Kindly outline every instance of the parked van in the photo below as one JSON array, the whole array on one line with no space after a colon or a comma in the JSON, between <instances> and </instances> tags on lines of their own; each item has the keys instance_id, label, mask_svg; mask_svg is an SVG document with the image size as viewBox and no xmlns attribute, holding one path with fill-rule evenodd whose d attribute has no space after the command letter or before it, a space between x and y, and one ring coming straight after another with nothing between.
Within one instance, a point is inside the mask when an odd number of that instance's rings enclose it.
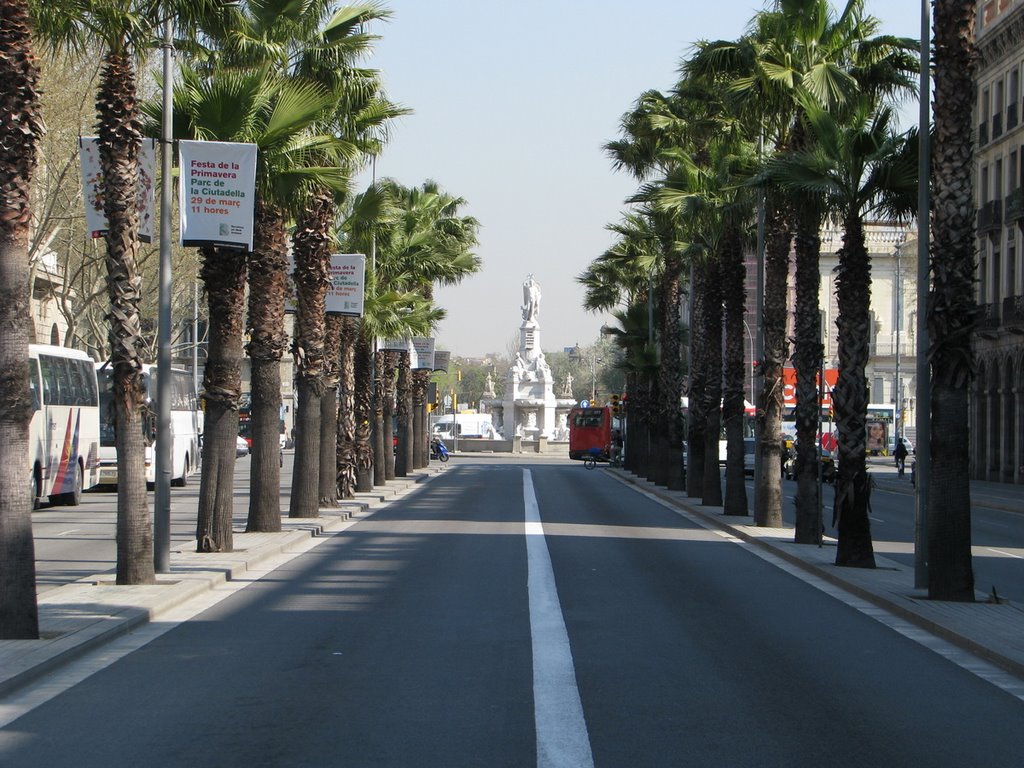
<instances>
[{"instance_id":1,"label":"parked van","mask_svg":"<svg viewBox=\"0 0 1024 768\"><path fill-rule=\"evenodd\" d=\"M440 416L431 429L432 434L439 436L443 440L449 440L456 436L462 438L495 438L497 434L492 422L491 414L461 414L448 414Z\"/></svg>"}]
</instances>

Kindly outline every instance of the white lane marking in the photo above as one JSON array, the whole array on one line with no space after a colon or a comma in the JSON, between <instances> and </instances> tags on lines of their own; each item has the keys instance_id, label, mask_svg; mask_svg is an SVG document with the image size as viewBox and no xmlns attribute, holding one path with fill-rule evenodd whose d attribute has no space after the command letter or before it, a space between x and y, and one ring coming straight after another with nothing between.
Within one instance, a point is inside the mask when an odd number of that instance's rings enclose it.
<instances>
[{"instance_id":1,"label":"white lane marking","mask_svg":"<svg viewBox=\"0 0 1024 768\"><path fill-rule=\"evenodd\" d=\"M1006 556L1017 559L1024 559L1024 557L1015 554L991 547L987 547L990 551Z\"/></svg>"},{"instance_id":2,"label":"white lane marking","mask_svg":"<svg viewBox=\"0 0 1024 768\"><path fill-rule=\"evenodd\" d=\"M947 641L920 628L908 621L784 560L773 553L721 530L724 537L743 549L880 623L933 652L981 679L1024 701L1024 681L983 659ZM718 532L720 528L668 500L616 476L619 482L681 517L701 527Z\"/></svg>"},{"instance_id":3,"label":"white lane marking","mask_svg":"<svg viewBox=\"0 0 1024 768\"><path fill-rule=\"evenodd\" d=\"M55 535L59 537L69 535L69 534L78 532L81 529L71 529L55 534Z\"/></svg>"},{"instance_id":4,"label":"white lane marking","mask_svg":"<svg viewBox=\"0 0 1024 768\"><path fill-rule=\"evenodd\" d=\"M528 589L533 661L533 679L537 760L537 768L593 768L593 758L576 679L569 641L557 593L552 566L530 472L525 468L523 472L528 575Z\"/></svg>"}]
</instances>

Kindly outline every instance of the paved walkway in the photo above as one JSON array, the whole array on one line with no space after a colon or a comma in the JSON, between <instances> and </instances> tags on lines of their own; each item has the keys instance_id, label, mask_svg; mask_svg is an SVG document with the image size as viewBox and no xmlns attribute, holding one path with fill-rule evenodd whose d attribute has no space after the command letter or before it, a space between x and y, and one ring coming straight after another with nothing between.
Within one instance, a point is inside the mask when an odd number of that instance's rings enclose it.
<instances>
[{"instance_id":1,"label":"paved walkway","mask_svg":"<svg viewBox=\"0 0 1024 768\"><path fill-rule=\"evenodd\" d=\"M0 698L7 695L53 669L157 617L224 582L236 579L266 560L309 544L310 537L344 528L435 475L442 467L434 467L391 482L314 518L297 520L284 519L282 533L264 534L234 533L234 553L198 554L181 545L171 551L171 573L158 576L158 584L147 586L114 586L111 573L104 573L46 592L39 597L41 640L0 642ZM792 528L768 529L754 526L751 517L723 517L720 508L703 507L682 493L659 488L620 469L604 469L622 481L797 568L814 575L892 615L991 662L1024 681L1024 612L1016 605L987 603L981 593L974 605L928 601L925 594L913 587L913 570L876 554L877 569L870 570L835 567L835 541L827 539L822 547L794 544ZM972 495L980 504L1024 512L1024 487L972 482ZM883 466L874 471L877 485L911 494L910 478L899 478Z\"/></svg>"},{"instance_id":2,"label":"paved walkway","mask_svg":"<svg viewBox=\"0 0 1024 768\"><path fill-rule=\"evenodd\" d=\"M156 585L134 586L115 586L112 572L99 574L44 592L38 599L41 640L0 641L0 699L50 671L212 589L225 582L238 579L261 563L292 550L301 550L314 536L348 527L380 506L405 494L441 470L435 466L388 482L370 492L362 493L332 509L321 509L318 518L283 519L281 533L233 533L234 551L229 553L196 553L193 542L172 545L169 574L158 574Z\"/></svg>"}]
</instances>

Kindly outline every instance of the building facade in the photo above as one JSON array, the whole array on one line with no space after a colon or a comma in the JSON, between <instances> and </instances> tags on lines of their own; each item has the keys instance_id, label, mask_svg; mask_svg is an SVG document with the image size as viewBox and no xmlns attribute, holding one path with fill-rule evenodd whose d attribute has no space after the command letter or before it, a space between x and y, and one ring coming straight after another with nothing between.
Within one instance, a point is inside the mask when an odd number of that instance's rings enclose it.
<instances>
[{"instance_id":1,"label":"building facade","mask_svg":"<svg viewBox=\"0 0 1024 768\"><path fill-rule=\"evenodd\" d=\"M974 339L977 367L971 399L971 476L976 479L1024 483L1024 329L1024 276L1021 263L1024 220L1021 181L1024 176L1024 120L1021 85L1024 74L1024 0L988 0L979 4L977 23L976 181L975 188L978 258L977 300L982 314Z\"/></svg>"}]
</instances>

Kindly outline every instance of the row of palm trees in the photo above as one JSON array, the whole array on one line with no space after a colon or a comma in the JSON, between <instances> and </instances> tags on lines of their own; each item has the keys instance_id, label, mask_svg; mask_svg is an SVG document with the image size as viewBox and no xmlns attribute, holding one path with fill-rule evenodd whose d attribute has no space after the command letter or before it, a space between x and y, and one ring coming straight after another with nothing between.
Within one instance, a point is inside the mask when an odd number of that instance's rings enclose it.
<instances>
[{"instance_id":1,"label":"row of palm trees","mask_svg":"<svg viewBox=\"0 0 1024 768\"><path fill-rule=\"evenodd\" d=\"M428 335L445 313L433 304L433 283L454 283L477 269L475 220L460 213L465 202L429 182L411 190L387 179L354 196L351 179L385 146L389 121L407 111L386 98L377 72L357 65L375 38L367 29L390 14L375 2L338 8L329 0L294 3L289 0L75 0L61 4L23 0L1 4L0 35L5 71L2 150L5 197L0 271L6 292L0 350L8 375L0 383L7 408L0 419L8 475L0 481L0 637L38 636L30 514L20 467L27 448L29 410L27 366L28 191L42 129L33 44L80 57L102 51L103 63L96 103L105 210L111 358L118 454L117 584L149 583L155 580L150 522L143 467L141 366L143 357L136 203L140 138L160 135L162 103L139 100L137 65L155 46L154 27L169 14L176 20L181 77L173 88L174 138L252 143L258 147L253 251L202 247L200 273L209 305L209 345L202 392L205 403L204 449L196 537L199 552L232 549L232 492L243 347L251 362L253 451L248 532L281 529L278 428L281 399L280 360L289 345L284 330L289 249L294 254L297 316L291 350L296 358L299 399L295 471L289 516L316 516L318 507L395 476L389 410L397 367L402 390L398 397L403 446L425 444L425 417L413 418L425 401L427 371L408 371L408 354L376 349L375 339ZM371 253L363 318L326 317L323 311L331 252ZM399 473L425 464L425 456L402 450Z\"/></svg>"},{"instance_id":2,"label":"row of palm trees","mask_svg":"<svg viewBox=\"0 0 1024 768\"><path fill-rule=\"evenodd\" d=\"M747 515L742 442L744 313L746 309L743 256L760 245L764 271L762 387L757 405L759 472L754 517L757 525L782 526L782 499L780 466L783 366L791 361L797 372L796 542L818 543L822 534L817 483L818 373L822 356L819 302L819 232L826 219L838 223L844 232L837 273L839 379L832 396L839 430L839 466L833 515L838 532L837 565L875 567L869 520L870 483L865 460L870 271L863 227L873 217L907 222L918 202L918 135L895 127L894 107L915 92L918 41L879 34L879 21L866 13L863 0L848 0L836 11L828 0L781 0L755 16L737 41L701 41L679 67L680 80L670 93L646 92L623 118L621 138L605 146L616 168L630 172L641 184L621 222L611 226L617 241L580 276L590 310L616 310L630 391L631 467L672 488L683 489L681 396L686 394L687 493L732 515ZM932 443L932 457L944 469L933 476L929 510L929 593L937 599L973 600L966 459L966 385L971 371L970 328L974 317L970 161L972 2L935 0L935 156L931 182L939 201L933 209L932 284L928 310L935 381L931 409L942 444ZM792 257L795 276L793 352L787 334L787 291ZM716 456L723 423L729 444L724 499ZM689 290L689 323L680 323L680 294ZM682 343L689 328L689 354Z\"/></svg>"}]
</instances>

